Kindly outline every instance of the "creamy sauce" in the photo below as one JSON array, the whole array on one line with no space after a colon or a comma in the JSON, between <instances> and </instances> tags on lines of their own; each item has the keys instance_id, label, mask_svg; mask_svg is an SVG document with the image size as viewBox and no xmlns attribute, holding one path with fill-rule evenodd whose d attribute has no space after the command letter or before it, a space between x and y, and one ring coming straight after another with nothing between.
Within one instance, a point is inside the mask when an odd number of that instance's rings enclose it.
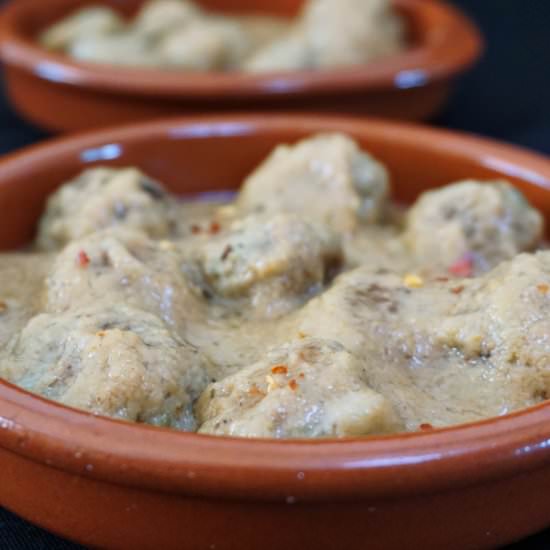
<instances>
[{"instance_id":1,"label":"creamy sauce","mask_svg":"<svg viewBox=\"0 0 550 550\"><path fill-rule=\"evenodd\" d=\"M238 194L228 202L184 202L168 194L161 185L135 169L95 168L67 183L50 198L32 251L0 255L0 376L27 389L74 407L123 419L209 433L257 437L316 437L364 435L423 429L476 420L505 413L546 400L550 381L550 253L542 250L543 218L506 182L459 182L425 194L407 211L391 203L391 179L388 170L344 135L316 135L293 146L280 146L247 178Z\"/></svg>"},{"instance_id":2,"label":"creamy sauce","mask_svg":"<svg viewBox=\"0 0 550 550\"><path fill-rule=\"evenodd\" d=\"M9 339L23 327L31 316L40 309L40 298L43 281L53 260L52 254L39 254L11 253L13 254L0 254L0 346L5 345Z\"/></svg>"}]
</instances>

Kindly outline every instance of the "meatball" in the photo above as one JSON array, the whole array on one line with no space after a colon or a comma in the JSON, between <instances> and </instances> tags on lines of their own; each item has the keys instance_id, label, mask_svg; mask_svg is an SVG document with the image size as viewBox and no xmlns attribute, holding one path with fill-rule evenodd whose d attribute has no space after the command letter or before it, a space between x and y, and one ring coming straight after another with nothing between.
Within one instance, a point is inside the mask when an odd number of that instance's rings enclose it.
<instances>
[{"instance_id":1,"label":"meatball","mask_svg":"<svg viewBox=\"0 0 550 550\"><path fill-rule=\"evenodd\" d=\"M136 169L131 168L125 169L95 168L85 171L75 179L62 186L48 201L45 213L40 222L37 244L40 249L53 250L63 247L66 243L105 228L119 226L140 230L154 238L163 238L170 234L174 224L172 206L161 186Z\"/></svg>"},{"instance_id":2,"label":"meatball","mask_svg":"<svg viewBox=\"0 0 550 550\"><path fill-rule=\"evenodd\" d=\"M251 216L233 224L230 230L198 242L197 253L197 262L204 287L213 294L225 300L237 300L245 298L256 315L271 317L285 313L321 289L341 260L338 239L322 227L316 228L292 215L281 214L268 219Z\"/></svg>"},{"instance_id":3,"label":"meatball","mask_svg":"<svg viewBox=\"0 0 550 550\"><path fill-rule=\"evenodd\" d=\"M304 140L293 146L286 145L280 146L267 158L245 182L237 201L238 207L246 212L261 212L265 213L286 212L295 213L307 220L327 225L338 232L346 233L353 230L360 221L371 223L381 220L384 216L389 190L389 177L385 167L359 148L356 142L342 134L320 134Z\"/></svg>"},{"instance_id":4,"label":"meatball","mask_svg":"<svg viewBox=\"0 0 550 550\"><path fill-rule=\"evenodd\" d=\"M197 20L190 26L175 30L165 35L157 47L157 54L164 65L187 70L203 71L210 69L222 69L234 67L244 58L250 48L251 44L239 23L215 18Z\"/></svg>"},{"instance_id":5,"label":"meatball","mask_svg":"<svg viewBox=\"0 0 550 550\"><path fill-rule=\"evenodd\" d=\"M419 261L426 264L438 264L447 267L466 257L470 259L476 272L485 271L503 260L511 258L520 252L533 249L539 244L543 234L543 220L539 212L533 209L518 190L504 181L486 182L467 180L422 195L409 212L406 224L405 241Z\"/></svg>"},{"instance_id":6,"label":"meatball","mask_svg":"<svg viewBox=\"0 0 550 550\"><path fill-rule=\"evenodd\" d=\"M258 49L245 65L245 69L251 72L293 70L341 66L361 64L382 56L399 52L404 46L403 30L401 20L393 12L389 0L311 0L305 4L303 12L290 32Z\"/></svg>"},{"instance_id":7,"label":"meatball","mask_svg":"<svg viewBox=\"0 0 550 550\"><path fill-rule=\"evenodd\" d=\"M314 337L340 341L352 353L364 360L364 368L370 387L390 398L410 431L424 423L440 426L480 420L532 405L550 397L550 322L550 252L521 254L481 276L459 280L446 278L430 279L375 272L364 266L338 277L330 289L310 301L298 314L297 332Z\"/></svg>"},{"instance_id":8,"label":"meatball","mask_svg":"<svg viewBox=\"0 0 550 550\"><path fill-rule=\"evenodd\" d=\"M135 30L140 34L149 39L158 39L168 32L185 27L192 23L201 15L198 7L191 2L183 0L151 0L144 5L138 14L135 20Z\"/></svg>"},{"instance_id":9,"label":"meatball","mask_svg":"<svg viewBox=\"0 0 550 550\"><path fill-rule=\"evenodd\" d=\"M71 56L80 61L105 64L127 66L137 66L152 67L158 64L158 59L151 50L146 39L142 36L134 32L129 31L127 32L101 36L83 36L78 38L73 41L68 50Z\"/></svg>"},{"instance_id":10,"label":"meatball","mask_svg":"<svg viewBox=\"0 0 550 550\"><path fill-rule=\"evenodd\" d=\"M0 357L0 375L25 389L70 406L117 418L189 430L196 429L191 405L208 383L205 360L197 350L169 331L161 320L151 314L119 304L104 308L93 306L60 314L42 314L34 317L8 345Z\"/></svg>"},{"instance_id":11,"label":"meatball","mask_svg":"<svg viewBox=\"0 0 550 550\"><path fill-rule=\"evenodd\" d=\"M307 43L303 34L297 30L293 30L259 48L247 59L243 65L243 70L254 73L299 70L312 66L313 62L311 53L308 48Z\"/></svg>"},{"instance_id":12,"label":"meatball","mask_svg":"<svg viewBox=\"0 0 550 550\"><path fill-rule=\"evenodd\" d=\"M550 251L533 254L519 254L510 261L505 261L485 275L461 282L462 292L446 316L434 328L438 343L457 349L468 359L489 358L504 358L506 363L531 367L534 373L537 366L547 370L550 365L547 360L550 352L550 343L547 336L550 332ZM550 371L545 376L550 377Z\"/></svg>"},{"instance_id":13,"label":"meatball","mask_svg":"<svg viewBox=\"0 0 550 550\"><path fill-rule=\"evenodd\" d=\"M240 15L239 20L244 32L247 34L254 48L257 48L265 44L268 44L282 36L288 30L289 24L288 20L284 18L278 18L274 16L250 15Z\"/></svg>"},{"instance_id":14,"label":"meatball","mask_svg":"<svg viewBox=\"0 0 550 550\"><path fill-rule=\"evenodd\" d=\"M306 338L280 347L270 351L265 358L220 382L209 385L199 399L195 409L202 433L249 437L295 438L306 437L353 436L382 433L399 430L402 425L388 400L370 388L365 381L360 363L339 342Z\"/></svg>"},{"instance_id":15,"label":"meatball","mask_svg":"<svg viewBox=\"0 0 550 550\"><path fill-rule=\"evenodd\" d=\"M550 252L540 252L536 254L521 254L509 261L502 262L499 266L483 276L461 281L462 290L451 307L447 308L445 314L434 322L431 332L433 345L439 350L455 350L467 365L466 371L477 369L483 373L483 377L477 383L486 387L486 397L483 403L485 417L501 414L538 403L550 397L550 283ZM472 386L462 390L464 396L479 391Z\"/></svg>"},{"instance_id":16,"label":"meatball","mask_svg":"<svg viewBox=\"0 0 550 550\"><path fill-rule=\"evenodd\" d=\"M188 319L193 316L200 318L202 303L191 288L182 271L183 259L175 244L165 241L152 241L140 233L119 229L96 233L68 245L58 256L46 280L46 309L51 312L62 312L79 305L96 303L104 301L125 303L153 313L161 317L169 325L184 330Z\"/></svg>"},{"instance_id":17,"label":"meatball","mask_svg":"<svg viewBox=\"0 0 550 550\"><path fill-rule=\"evenodd\" d=\"M51 27L41 35L40 40L41 44L47 48L55 50L66 50L76 40L83 37L98 37L108 35L122 28L124 23L114 10L103 6L95 6L82 9L72 14Z\"/></svg>"},{"instance_id":18,"label":"meatball","mask_svg":"<svg viewBox=\"0 0 550 550\"><path fill-rule=\"evenodd\" d=\"M394 14L393 9L389 0L314 0L307 3L302 19L302 27L314 66L326 68L340 66L363 64L373 59L398 52L402 49L404 44L402 24L400 18Z\"/></svg>"}]
</instances>

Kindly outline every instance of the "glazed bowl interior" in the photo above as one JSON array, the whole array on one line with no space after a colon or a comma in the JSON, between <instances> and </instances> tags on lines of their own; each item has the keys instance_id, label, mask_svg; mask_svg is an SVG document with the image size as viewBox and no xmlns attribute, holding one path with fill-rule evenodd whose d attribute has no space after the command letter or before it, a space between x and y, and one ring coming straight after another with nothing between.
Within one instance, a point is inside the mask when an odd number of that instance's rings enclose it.
<instances>
[{"instance_id":1,"label":"glazed bowl interior","mask_svg":"<svg viewBox=\"0 0 550 550\"><path fill-rule=\"evenodd\" d=\"M212 72L187 74L183 80L179 71L115 67L105 65L80 63L64 55L44 50L37 42L37 36L47 27L80 7L100 4L110 6L129 17L143 5L144 0L56 0L49 2L33 0L19 0L14 7L5 10L1 23L2 53L5 61L23 67L48 80L76 84L84 84L91 89L124 90L137 94L155 94L173 97L182 93L201 97L218 95L257 97L268 95L290 95L307 92L325 93L354 89L358 86L368 85L369 89L411 88L455 75L473 62L481 51L481 39L475 27L458 11L438 0L394 0L395 6L405 20L408 46L403 52L374 61L365 66L336 68L328 70L257 74ZM304 0L236 0L232 3L221 0L196 0L203 7L222 13L239 14L263 14L290 17L297 15Z\"/></svg>"},{"instance_id":2,"label":"glazed bowl interior","mask_svg":"<svg viewBox=\"0 0 550 550\"><path fill-rule=\"evenodd\" d=\"M518 468L536 468L546 459L550 440L550 403L546 403L513 414L476 423L422 433L355 439L303 441L248 440L190 434L113 420L66 408L0 382L0 446L31 459L66 470L121 483L170 491L185 490L192 493L270 499L290 494L300 499L347 498L360 494L394 494L485 480L515 473ZM517 149L471 137L413 126L374 121L362 122L337 117L233 116L155 122L59 140L11 156L0 162L0 249L7 250L25 245L32 237L47 196L64 181L92 165L135 166L166 184L171 191L183 195L237 188L247 174L279 143L296 141L315 132L340 131L349 133L365 148L389 166L396 200L410 202L425 190L464 178L505 178L513 182L546 217L550 218L550 161ZM376 471L376 477L366 475L344 484L359 470ZM296 472L305 472L305 479L297 483Z\"/></svg>"}]
</instances>

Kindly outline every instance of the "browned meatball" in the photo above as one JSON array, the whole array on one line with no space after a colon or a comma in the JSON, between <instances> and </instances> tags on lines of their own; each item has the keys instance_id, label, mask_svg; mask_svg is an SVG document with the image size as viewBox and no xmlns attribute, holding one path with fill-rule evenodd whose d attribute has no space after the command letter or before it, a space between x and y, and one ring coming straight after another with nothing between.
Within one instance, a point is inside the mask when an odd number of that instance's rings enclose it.
<instances>
[{"instance_id":1,"label":"browned meatball","mask_svg":"<svg viewBox=\"0 0 550 550\"><path fill-rule=\"evenodd\" d=\"M64 312L77 306L96 303L100 301L120 302L146 310L159 316L170 326L185 331L188 319L201 319L203 302L191 287L182 270L183 258L177 246L167 241L154 241L137 232L118 229L98 232L70 244L58 255L46 280L46 309L51 312Z\"/></svg>"},{"instance_id":2,"label":"browned meatball","mask_svg":"<svg viewBox=\"0 0 550 550\"><path fill-rule=\"evenodd\" d=\"M92 37L96 38L108 35L123 28L123 21L114 10L103 6L94 6L79 10L52 26L43 33L40 38L41 44L50 49L59 50L63 50L69 47L76 39L87 37Z\"/></svg>"},{"instance_id":3,"label":"browned meatball","mask_svg":"<svg viewBox=\"0 0 550 550\"><path fill-rule=\"evenodd\" d=\"M324 284L341 260L341 254L338 239L323 227L317 228L291 215L280 214L270 218L258 218L251 216L241 221L234 222L229 230L214 237L209 237L197 243L196 260L200 273L198 277L206 290L225 301L237 301L236 308L242 309L242 299L251 308L252 314L261 317L275 317L289 311L321 290Z\"/></svg>"},{"instance_id":4,"label":"browned meatball","mask_svg":"<svg viewBox=\"0 0 550 550\"><path fill-rule=\"evenodd\" d=\"M144 311L118 304L106 307L94 305L60 314L42 314L34 317L0 354L0 376L28 390L67 405L118 418L189 430L196 428L191 405L207 384L206 362L198 351L168 330L160 319Z\"/></svg>"},{"instance_id":5,"label":"browned meatball","mask_svg":"<svg viewBox=\"0 0 550 550\"><path fill-rule=\"evenodd\" d=\"M306 220L326 225L337 232L346 233L355 229L360 221L371 223L381 220L384 216L389 190L389 177L385 167L359 148L351 138L340 134L320 134L304 140L292 146L286 145L279 146L245 181L236 204L242 211L269 214L284 212L300 215Z\"/></svg>"},{"instance_id":6,"label":"browned meatball","mask_svg":"<svg viewBox=\"0 0 550 550\"><path fill-rule=\"evenodd\" d=\"M313 339L303 339L270 351L265 358L218 383L208 386L199 400L196 409L201 432L221 435L282 438L301 437L355 436L389 432L401 429L402 425L391 405L384 397L371 389L366 382L361 364L338 342Z\"/></svg>"},{"instance_id":7,"label":"browned meatball","mask_svg":"<svg viewBox=\"0 0 550 550\"><path fill-rule=\"evenodd\" d=\"M37 242L41 249L52 250L63 246L70 241L81 238L96 231L111 227L124 227L139 230L154 238L163 238L170 234L173 223L172 207L167 195L161 186L136 169L95 168L86 171L73 180L64 185L49 198L46 210L41 220Z\"/></svg>"},{"instance_id":8,"label":"browned meatball","mask_svg":"<svg viewBox=\"0 0 550 550\"><path fill-rule=\"evenodd\" d=\"M543 220L539 212L531 207L520 192L506 182L481 182L473 180L467 180L425 193L418 200L409 212L405 237L406 242L421 263L449 266L470 254L476 271L486 271L503 260L512 258L520 252L534 249L540 242L543 232Z\"/></svg>"}]
</instances>

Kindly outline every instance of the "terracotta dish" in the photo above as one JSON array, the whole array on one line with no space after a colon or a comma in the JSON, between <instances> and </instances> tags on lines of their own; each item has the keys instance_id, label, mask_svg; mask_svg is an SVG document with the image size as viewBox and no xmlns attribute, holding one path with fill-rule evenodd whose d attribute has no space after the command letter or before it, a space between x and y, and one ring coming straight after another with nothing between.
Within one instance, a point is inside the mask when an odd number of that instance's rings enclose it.
<instances>
[{"instance_id":1,"label":"terracotta dish","mask_svg":"<svg viewBox=\"0 0 550 550\"><path fill-rule=\"evenodd\" d=\"M178 432L121 422L73 410L34 396L5 383L0 384L0 504L43 527L92 547L119 549L271 549L336 548L433 549L488 548L507 543L550 525L547 497L550 490L550 402L511 415L446 429L387 437L340 440L286 441L232 439ZM550 216L550 161L520 150L481 139L412 126L339 118L271 116L265 115L171 120L99 132L40 145L0 161L0 248L21 247L31 236L47 195L66 179L92 164L136 165L180 193L234 188L274 145L299 139L319 131L345 131L390 167L398 200L411 201L422 191L464 177L486 178L505 177L517 185L546 216Z\"/></svg>"},{"instance_id":2,"label":"terracotta dish","mask_svg":"<svg viewBox=\"0 0 550 550\"><path fill-rule=\"evenodd\" d=\"M474 25L454 8L439 0L395 0L395 5L406 19L411 47L403 53L358 68L323 71L251 75L232 73L185 74L160 70L137 70L78 63L68 57L46 51L37 44L36 37L40 32L75 8L74 0L18 0L9 3L0 17L0 56L4 62L8 91L16 108L25 116L40 126L53 130L75 130L116 124L175 114L254 110L318 111L374 115L394 118L423 119L432 116L445 103L453 79L475 61L481 52L481 39ZM254 12L292 16L299 10L302 0L240 0L229 3L223 0L201 0L201 4L211 9L244 13ZM143 0L100 0L105 3L131 15ZM99 0L81 0L78 5L97 4Z\"/></svg>"}]
</instances>

